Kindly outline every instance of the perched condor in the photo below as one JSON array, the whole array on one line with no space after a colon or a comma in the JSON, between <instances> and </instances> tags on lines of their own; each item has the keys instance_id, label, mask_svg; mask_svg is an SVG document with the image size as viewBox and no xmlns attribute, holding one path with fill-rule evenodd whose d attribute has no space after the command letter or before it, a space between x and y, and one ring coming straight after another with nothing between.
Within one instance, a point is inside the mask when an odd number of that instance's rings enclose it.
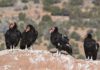
<instances>
[{"instance_id":1,"label":"perched condor","mask_svg":"<svg viewBox=\"0 0 100 70\"><path fill-rule=\"evenodd\" d=\"M86 38L84 40L84 49L86 57L86 59L91 59L96 60L97 58L97 53L99 48L99 44L93 39L91 34L89 33L88 33Z\"/></svg>"},{"instance_id":2,"label":"perched condor","mask_svg":"<svg viewBox=\"0 0 100 70\"><path fill-rule=\"evenodd\" d=\"M9 26L9 28L5 34L5 38L6 46L7 49L11 49L12 47L12 49L16 47L17 46L19 42L21 37L21 33L17 28L17 24L15 23L11 23Z\"/></svg>"},{"instance_id":3,"label":"perched condor","mask_svg":"<svg viewBox=\"0 0 100 70\"><path fill-rule=\"evenodd\" d=\"M28 48L29 49L31 45L35 42L38 36L38 33L33 26L29 24L29 25L26 26L26 28L22 34L20 45L20 49L23 49Z\"/></svg>"},{"instance_id":4,"label":"perched condor","mask_svg":"<svg viewBox=\"0 0 100 70\"><path fill-rule=\"evenodd\" d=\"M50 29L51 36L50 37L51 42L58 50L59 53L62 49L63 50L67 52L72 55L72 49L69 43L69 41L68 37L64 36L61 34L59 32L57 27L54 27Z\"/></svg>"}]
</instances>

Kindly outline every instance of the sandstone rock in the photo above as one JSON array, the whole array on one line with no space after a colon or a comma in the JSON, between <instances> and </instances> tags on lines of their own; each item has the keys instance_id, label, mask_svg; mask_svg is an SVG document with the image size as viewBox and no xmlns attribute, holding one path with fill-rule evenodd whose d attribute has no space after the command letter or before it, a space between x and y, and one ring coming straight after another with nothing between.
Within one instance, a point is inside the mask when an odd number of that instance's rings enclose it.
<instances>
[{"instance_id":1,"label":"sandstone rock","mask_svg":"<svg viewBox=\"0 0 100 70\"><path fill-rule=\"evenodd\" d=\"M50 52L41 50L21 50L18 49L14 50L6 50L0 51L0 70L100 70L100 61L96 61L86 60L76 59L69 55L62 55L64 54L59 55L55 53L55 56L52 56L52 54Z\"/></svg>"}]
</instances>

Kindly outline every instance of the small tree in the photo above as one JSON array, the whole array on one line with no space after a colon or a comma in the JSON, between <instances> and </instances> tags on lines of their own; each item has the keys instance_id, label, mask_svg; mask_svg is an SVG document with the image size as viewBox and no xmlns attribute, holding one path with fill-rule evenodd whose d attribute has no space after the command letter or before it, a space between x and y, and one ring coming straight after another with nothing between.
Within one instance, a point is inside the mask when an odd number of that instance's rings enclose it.
<instances>
[{"instance_id":1,"label":"small tree","mask_svg":"<svg viewBox=\"0 0 100 70\"><path fill-rule=\"evenodd\" d=\"M59 0L43 0L43 4L46 6L49 6L53 4L58 3L61 1Z\"/></svg>"},{"instance_id":2,"label":"small tree","mask_svg":"<svg viewBox=\"0 0 100 70\"><path fill-rule=\"evenodd\" d=\"M78 44L74 42L71 42L72 49L74 50L73 53L75 55L79 55L81 53L79 51Z\"/></svg>"},{"instance_id":3,"label":"small tree","mask_svg":"<svg viewBox=\"0 0 100 70\"><path fill-rule=\"evenodd\" d=\"M5 49L5 44L3 43L1 44L0 45L0 51Z\"/></svg>"},{"instance_id":4,"label":"small tree","mask_svg":"<svg viewBox=\"0 0 100 70\"><path fill-rule=\"evenodd\" d=\"M39 37L43 37L43 35L45 39L48 40L49 36L49 31L48 31L51 27L53 24L52 20L51 20L50 16L46 15L44 17L43 15L42 21L39 23L38 28L39 33Z\"/></svg>"},{"instance_id":5,"label":"small tree","mask_svg":"<svg viewBox=\"0 0 100 70\"><path fill-rule=\"evenodd\" d=\"M97 38L98 41L100 41L100 31L98 30L95 34Z\"/></svg>"},{"instance_id":6,"label":"small tree","mask_svg":"<svg viewBox=\"0 0 100 70\"><path fill-rule=\"evenodd\" d=\"M25 5L23 8L23 10L27 10L29 8Z\"/></svg>"},{"instance_id":7,"label":"small tree","mask_svg":"<svg viewBox=\"0 0 100 70\"><path fill-rule=\"evenodd\" d=\"M24 3L26 3L30 0L20 0Z\"/></svg>"},{"instance_id":8,"label":"small tree","mask_svg":"<svg viewBox=\"0 0 100 70\"><path fill-rule=\"evenodd\" d=\"M79 54L77 58L78 59L85 59L85 56L81 54Z\"/></svg>"},{"instance_id":9,"label":"small tree","mask_svg":"<svg viewBox=\"0 0 100 70\"><path fill-rule=\"evenodd\" d=\"M61 15L62 13L62 9L61 9L58 7L51 7L50 13L51 11L52 15Z\"/></svg>"},{"instance_id":10,"label":"small tree","mask_svg":"<svg viewBox=\"0 0 100 70\"><path fill-rule=\"evenodd\" d=\"M49 10L50 10L52 5L56 3L59 3L61 1L59 0L43 0L44 10L48 11Z\"/></svg>"},{"instance_id":11,"label":"small tree","mask_svg":"<svg viewBox=\"0 0 100 70\"><path fill-rule=\"evenodd\" d=\"M26 17L25 13L21 13L23 12L19 13L19 16L18 17L20 21L24 21L26 18Z\"/></svg>"},{"instance_id":12,"label":"small tree","mask_svg":"<svg viewBox=\"0 0 100 70\"><path fill-rule=\"evenodd\" d=\"M16 0L0 0L0 7L6 7L13 6L16 2Z\"/></svg>"},{"instance_id":13,"label":"small tree","mask_svg":"<svg viewBox=\"0 0 100 70\"><path fill-rule=\"evenodd\" d=\"M73 33L69 36L72 38L76 40L77 41L79 41L81 38L79 34L75 32L71 32Z\"/></svg>"},{"instance_id":14,"label":"small tree","mask_svg":"<svg viewBox=\"0 0 100 70\"><path fill-rule=\"evenodd\" d=\"M24 22L19 22L18 28L19 28L22 33L24 30L24 24L25 26Z\"/></svg>"},{"instance_id":15,"label":"small tree","mask_svg":"<svg viewBox=\"0 0 100 70\"><path fill-rule=\"evenodd\" d=\"M42 21L51 21L52 20L50 16L49 15L45 15L42 17Z\"/></svg>"},{"instance_id":16,"label":"small tree","mask_svg":"<svg viewBox=\"0 0 100 70\"><path fill-rule=\"evenodd\" d=\"M34 0L34 3L40 3L40 0Z\"/></svg>"},{"instance_id":17,"label":"small tree","mask_svg":"<svg viewBox=\"0 0 100 70\"><path fill-rule=\"evenodd\" d=\"M94 5L99 6L100 4L100 0L93 0L93 4L96 4Z\"/></svg>"},{"instance_id":18,"label":"small tree","mask_svg":"<svg viewBox=\"0 0 100 70\"><path fill-rule=\"evenodd\" d=\"M82 5L83 4L83 0L70 0L70 4L73 5Z\"/></svg>"}]
</instances>

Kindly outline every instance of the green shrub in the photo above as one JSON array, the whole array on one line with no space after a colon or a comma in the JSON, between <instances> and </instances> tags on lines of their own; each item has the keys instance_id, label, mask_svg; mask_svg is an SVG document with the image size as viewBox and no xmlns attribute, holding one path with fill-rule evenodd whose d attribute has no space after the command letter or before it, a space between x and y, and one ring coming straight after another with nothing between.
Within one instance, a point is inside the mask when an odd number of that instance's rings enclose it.
<instances>
[{"instance_id":1,"label":"green shrub","mask_svg":"<svg viewBox=\"0 0 100 70\"><path fill-rule=\"evenodd\" d=\"M86 12L82 12L81 7L79 6L74 5L76 6L74 6L70 4L64 4L64 9L67 10L70 15L69 15L72 20L73 18L76 19L76 18L80 19L84 19L85 17L85 19L89 18L87 19L92 18L96 18L94 19L99 18L100 18L100 7L96 6L92 8L91 9L91 10Z\"/></svg>"},{"instance_id":2,"label":"green shrub","mask_svg":"<svg viewBox=\"0 0 100 70\"><path fill-rule=\"evenodd\" d=\"M50 43L48 47L47 45L48 50L53 49L51 48L55 48L55 46L54 45Z\"/></svg>"},{"instance_id":3,"label":"green shrub","mask_svg":"<svg viewBox=\"0 0 100 70\"><path fill-rule=\"evenodd\" d=\"M19 24L18 26L20 27L18 27L22 33L24 30L25 23L23 22L19 22Z\"/></svg>"},{"instance_id":4,"label":"green shrub","mask_svg":"<svg viewBox=\"0 0 100 70\"><path fill-rule=\"evenodd\" d=\"M83 4L83 0L70 0L70 4L73 5L82 5Z\"/></svg>"},{"instance_id":5,"label":"green shrub","mask_svg":"<svg viewBox=\"0 0 100 70\"><path fill-rule=\"evenodd\" d=\"M82 28L86 27L87 28L94 28L99 29L100 27L100 19L91 19L93 18L89 19L80 19L82 18L79 19L75 18L77 19L72 19L67 22L67 26L69 27L74 26L76 28L81 27Z\"/></svg>"},{"instance_id":6,"label":"green shrub","mask_svg":"<svg viewBox=\"0 0 100 70\"><path fill-rule=\"evenodd\" d=\"M62 14L62 10L58 7L51 7L50 11L52 14L53 15L61 15Z\"/></svg>"},{"instance_id":7,"label":"green shrub","mask_svg":"<svg viewBox=\"0 0 100 70\"><path fill-rule=\"evenodd\" d=\"M61 1L59 0L43 0L44 10L49 11L53 8L51 6L56 3L59 3Z\"/></svg>"},{"instance_id":8,"label":"green shrub","mask_svg":"<svg viewBox=\"0 0 100 70\"><path fill-rule=\"evenodd\" d=\"M26 3L30 0L20 0L24 3Z\"/></svg>"},{"instance_id":9,"label":"green shrub","mask_svg":"<svg viewBox=\"0 0 100 70\"><path fill-rule=\"evenodd\" d=\"M78 46L78 44L74 42L71 42L72 49L73 51L73 55L77 55L80 54Z\"/></svg>"},{"instance_id":10,"label":"green shrub","mask_svg":"<svg viewBox=\"0 0 100 70\"><path fill-rule=\"evenodd\" d=\"M95 34L97 38L98 41L100 41L100 30L98 30Z\"/></svg>"},{"instance_id":11,"label":"green shrub","mask_svg":"<svg viewBox=\"0 0 100 70\"><path fill-rule=\"evenodd\" d=\"M100 4L100 0L93 0L93 4L96 4L94 5L99 6Z\"/></svg>"},{"instance_id":12,"label":"green shrub","mask_svg":"<svg viewBox=\"0 0 100 70\"><path fill-rule=\"evenodd\" d=\"M81 12L81 8L78 6L73 6L69 4L66 5L65 4L63 9L66 11L68 12L66 13L68 13L70 18L76 18L74 19L79 18L80 18Z\"/></svg>"},{"instance_id":13,"label":"green shrub","mask_svg":"<svg viewBox=\"0 0 100 70\"><path fill-rule=\"evenodd\" d=\"M13 6L16 2L16 0L0 0L0 7L6 7Z\"/></svg>"},{"instance_id":14,"label":"green shrub","mask_svg":"<svg viewBox=\"0 0 100 70\"><path fill-rule=\"evenodd\" d=\"M25 20L23 21L19 21L19 24L18 24L20 31L24 31L24 27L29 24L33 25L36 30L39 29L37 27L39 26L30 18L25 18Z\"/></svg>"},{"instance_id":15,"label":"green shrub","mask_svg":"<svg viewBox=\"0 0 100 70\"><path fill-rule=\"evenodd\" d=\"M26 18L26 14L21 12L22 13L19 13L18 17L20 21L24 21Z\"/></svg>"},{"instance_id":16,"label":"green shrub","mask_svg":"<svg viewBox=\"0 0 100 70\"><path fill-rule=\"evenodd\" d=\"M53 4L58 3L61 1L59 0L43 0L44 7L45 6L49 6Z\"/></svg>"},{"instance_id":17,"label":"green shrub","mask_svg":"<svg viewBox=\"0 0 100 70\"><path fill-rule=\"evenodd\" d=\"M52 21L51 17L49 15L45 15L42 17L42 21L48 21L46 22Z\"/></svg>"},{"instance_id":18,"label":"green shrub","mask_svg":"<svg viewBox=\"0 0 100 70\"><path fill-rule=\"evenodd\" d=\"M40 3L40 0L33 0L35 4L36 3Z\"/></svg>"},{"instance_id":19,"label":"green shrub","mask_svg":"<svg viewBox=\"0 0 100 70\"><path fill-rule=\"evenodd\" d=\"M72 32L70 36L72 38L76 40L76 41L80 41L81 37L78 33L74 32Z\"/></svg>"},{"instance_id":20,"label":"green shrub","mask_svg":"<svg viewBox=\"0 0 100 70\"><path fill-rule=\"evenodd\" d=\"M43 37L43 35L45 39L48 40L49 40L49 34L50 36L49 31L49 30L53 25L53 23L50 17L51 16L46 15L44 16L43 17L41 21L38 26L39 37Z\"/></svg>"},{"instance_id":21,"label":"green shrub","mask_svg":"<svg viewBox=\"0 0 100 70\"><path fill-rule=\"evenodd\" d=\"M54 22L53 26L59 27L58 28L60 33L62 33L64 35L68 35L69 31L67 30L71 27L69 27L67 21L64 21L64 22L57 20L59 21Z\"/></svg>"},{"instance_id":22,"label":"green shrub","mask_svg":"<svg viewBox=\"0 0 100 70\"><path fill-rule=\"evenodd\" d=\"M78 59L85 59L85 56L84 56L80 54L79 54L77 58Z\"/></svg>"},{"instance_id":23,"label":"green shrub","mask_svg":"<svg viewBox=\"0 0 100 70\"><path fill-rule=\"evenodd\" d=\"M3 42L0 46L0 51L5 49L5 44Z\"/></svg>"},{"instance_id":24,"label":"green shrub","mask_svg":"<svg viewBox=\"0 0 100 70\"><path fill-rule=\"evenodd\" d=\"M33 25L36 30L38 29L38 26L35 21L34 21L30 18L26 18L25 23L25 24L29 24Z\"/></svg>"},{"instance_id":25,"label":"green shrub","mask_svg":"<svg viewBox=\"0 0 100 70\"><path fill-rule=\"evenodd\" d=\"M23 10L27 10L29 8L25 5L23 8Z\"/></svg>"}]
</instances>

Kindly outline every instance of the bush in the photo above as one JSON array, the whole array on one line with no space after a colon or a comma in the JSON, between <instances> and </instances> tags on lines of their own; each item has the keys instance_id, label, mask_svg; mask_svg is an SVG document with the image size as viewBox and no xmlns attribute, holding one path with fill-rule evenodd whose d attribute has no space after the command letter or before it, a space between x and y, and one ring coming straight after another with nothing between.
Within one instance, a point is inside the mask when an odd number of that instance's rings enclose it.
<instances>
[{"instance_id":1,"label":"bush","mask_svg":"<svg viewBox=\"0 0 100 70\"><path fill-rule=\"evenodd\" d=\"M30 18L26 18L24 21L20 21L18 25L19 28L21 32L24 31L24 27L29 24L33 25L37 31L37 29L38 25L31 19Z\"/></svg>"},{"instance_id":2,"label":"bush","mask_svg":"<svg viewBox=\"0 0 100 70\"><path fill-rule=\"evenodd\" d=\"M51 7L50 11L52 15L61 15L62 11L59 7Z\"/></svg>"},{"instance_id":3,"label":"bush","mask_svg":"<svg viewBox=\"0 0 100 70\"><path fill-rule=\"evenodd\" d=\"M31 20L33 19L28 18L25 20L25 24L29 24L33 25L36 30L39 29L37 27L39 26L34 22L36 21Z\"/></svg>"},{"instance_id":4,"label":"bush","mask_svg":"<svg viewBox=\"0 0 100 70\"><path fill-rule=\"evenodd\" d=\"M70 18L73 19L77 19L75 18L79 19L83 19L86 18L84 19L91 18L100 18L100 14L99 16L100 12L100 7L97 7L97 6L91 9L91 11L83 12L82 11L80 6L75 6L68 4L66 5L64 5L64 9L68 11L69 15Z\"/></svg>"},{"instance_id":5,"label":"bush","mask_svg":"<svg viewBox=\"0 0 100 70\"><path fill-rule=\"evenodd\" d=\"M16 2L16 0L0 0L0 7L6 7L13 6Z\"/></svg>"},{"instance_id":6,"label":"bush","mask_svg":"<svg viewBox=\"0 0 100 70\"><path fill-rule=\"evenodd\" d=\"M93 4L96 4L94 5L99 6L100 4L100 0L93 0Z\"/></svg>"},{"instance_id":7,"label":"bush","mask_svg":"<svg viewBox=\"0 0 100 70\"><path fill-rule=\"evenodd\" d=\"M23 10L27 10L29 8L25 5L23 8Z\"/></svg>"},{"instance_id":8,"label":"bush","mask_svg":"<svg viewBox=\"0 0 100 70\"><path fill-rule=\"evenodd\" d=\"M49 21L41 21L38 26L39 37L43 37L43 35L45 39L48 40L49 40L49 34L50 36L49 31L49 29L52 27L53 23L50 19Z\"/></svg>"},{"instance_id":9,"label":"bush","mask_svg":"<svg viewBox=\"0 0 100 70\"><path fill-rule=\"evenodd\" d=\"M25 23L23 22L19 22L19 24L18 26L20 27L18 27L22 33L24 30Z\"/></svg>"},{"instance_id":10,"label":"bush","mask_svg":"<svg viewBox=\"0 0 100 70\"><path fill-rule=\"evenodd\" d=\"M66 5L65 4L63 10L67 12L70 18L76 18L74 19L79 18L80 18L80 16L82 12L81 13L81 8L78 6L73 6L69 4Z\"/></svg>"},{"instance_id":11,"label":"bush","mask_svg":"<svg viewBox=\"0 0 100 70\"><path fill-rule=\"evenodd\" d=\"M26 3L30 0L20 0L24 3Z\"/></svg>"},{"instance_id":12,"label":"bush","mask_svg":"<svg viewBox=\"0 0 100 70\"><path fill-rule=\"evenodd\" d=\"M49 50L53 48L55 48L55 47L51 42L48 47L47 45L48 49Z\"/></svg>"},{"instance_id":13,"label":"bush","mask_svg":"<svg viewBox=\"0 0 100 70\"><path fill-rule=\"evenodd\" d=\"M73 50L73 54L76 55L80 54L78 46L78 44L74 42L71 42L72 50Z\"/></svg>"},{"instance_id":14,"label":"bush","mask_svg":"<svg viewBox=\"0 0 100 70\"><path fill-rule=\"evenodd\" d=\"M49 30L53 25L53 23L50 17L51 16L46 15L44 16L43 16L42 20L39 24L38 26L39 38L42 37L46 38L45 39L45 40L49 40L49 35L50 37Z\"/></svg>"},{"instance_id":15,"label":"bush","mask_svg":"<svg viewBox=\"0 0 100 70\"><path fill-rule=\"evenodd\" d=\"M75 32L72 32L70 36L72 38L76 40L77 41L79 41L81 38L79 34Z\"/></svg>"},{"instance_id":16,"label":"bush","mask_svg":"<svg viewBox=\"0 0 100 70\"><path fill-rule=\"evenodd\" d=\"M77 19L72 19L67 22L67 26L69 27L74 26L76 28L80 27L82 28L86 27L84 28L93 28L100 29L100 19L91 19L93 18L89 19L80 19L82 18L79 19L75 18Z\"/></svg>"},{"instance_id":17,"label":"bush","mask_svg":"<svg viewBox=\"0 0 100 70\"><path fill-rule=\"evenodd\" d=\"M34 0L34 3L40 3L40 0Z\"/></svg>"},{"instance_id":18,"label":"bush","mask_svg":"<svg viewBox=\"0 0 100 70\"><path fill-rule=\"evenodd\" d=\"M59 7L52 7L50 10L50 11L52 15L65 16L69 16L69 11L68 13L67 9L63 8L64 9L60 9Z\"/></svg>"},{"instance_id":19,"label":"bush","mask_svg":"<svg viewBox=\"0 0 100 70\"><path fill-rule=\"evenodd\" d=\"M59 0L43 0L44 7L45 6L49 6L53 4L58 3L61 1Z\"/></svg>"},{"instance_id":20,"label":"bush","mask_svg":"<svg viewBox=\"0 0 100 70\"><path fill-rule=\"evenodd\" d=\"M5 49L5 44L3 42L0 46L0 51Z\"/></svg>"},{"instance_id":21,"label":"bush","mask_svg":"<svg viewBox=\"0 0 100 70\"><path fill-rule=\"evenodd\" d=\"M68 35L69 31L67 30L70 28L67 24L67 21L63 22L59 21L55 21L57 22L54 22L53 26L57 26L59 30L59 32L63 34L64 35Z\"/></svg>"},{"instance_id":22,"label":"bush","mask_svg":"<svg viewBox=\"0 0 100 70\"><path fill-rule=\"evenodd\" d=\"M52 6L48 7L50 8L46 7L43 9L49 12L51 12L51 15L55 15L62 16L69 16L69 11L68 10L64 8L62 9L58 7L54 6Z\"/></svg>"},{"instance_id":23,"label":"bush","mask_svg":"<svg viewBox=\"0 0 100 70\"><path fill-rule=\"evenodd\" d=\"M70 4L73 5L82 5L83 4L83 0L70 0Z\"/></svg>"},{"instance_id":24,"label":"bush","mask_svg":"<svg viewBox=\"0 0 100 70\"><path fill-rule=\"evenodd\" d=\"M65 16L70 16L70 13L67 9L63 8L62 11L62 15Z\"/></svg>"},{"instance_id":25,"label":"bush","mask_svg":"<svg viewBox=\"0 0 100 70\"><path fill-rule=\"evenodd\" d=\"M51 12L52 15L61 15L62 13L62 9L61 9L58 7L53 6L49 6L49 9L48 6L47 6L43 8L45 9L43 10L49 11L47 12Z\"/></svg>"},{"instance_id":26,"label":"bush","mask_svg":"<svg viewBox=\"0 0 100 70\"><path fill-rule=\"evenodd\" d=\"M97 59L100 60L100 47L97 54Z\"/></svg>"},{"instance_id":27,"label":"bush","mask_svg":"<svg viewBox=\"0 0 100 70\"><path fill-rule=\"evenodd\" d=\"M26 17L25 13L21 13L23 12L19 13L19 16L18 17L20 21L24 21L26 18Z\"/></svg>"},{"instance_id":28,"label":"bush","mask_svg":"<svg viewBox=\"0 0 100 70\"><path fill-rule=\"evenodd\" d=\"M42 17L42 21L52 21L51 17L49 15L45 15Z\"/></svg>"},{"instance_id":29,"label":"bush","mask_svg":"<svg viewBox=\"0 0 100 70\"><path fill-rule=\"evenodd\" d=\"M78 59L85 59L85 56L84 56L80 54L79 54L77 58Z\"/></svg>"},{"instance_id":30,"label":"bush","mask_svg":"<svg viewBox=\"0 0 100 70\"><path fill-rule=\"evenodd\" d=\"M43 0L44 10L48 11L53 8L52 7L51 8L52 4L59 3L61 1L59 0Z\"/></svg>"},{"instance_id":31,"label":"bush","mask_svg":"<svg viewBox=\"0 0 100 70\"><path fill-rule=\"evenodd\" d=\"M97 38L98 41L100 41L100 30L98 30L95 34Z\"/></svg>"}]
</instances>

